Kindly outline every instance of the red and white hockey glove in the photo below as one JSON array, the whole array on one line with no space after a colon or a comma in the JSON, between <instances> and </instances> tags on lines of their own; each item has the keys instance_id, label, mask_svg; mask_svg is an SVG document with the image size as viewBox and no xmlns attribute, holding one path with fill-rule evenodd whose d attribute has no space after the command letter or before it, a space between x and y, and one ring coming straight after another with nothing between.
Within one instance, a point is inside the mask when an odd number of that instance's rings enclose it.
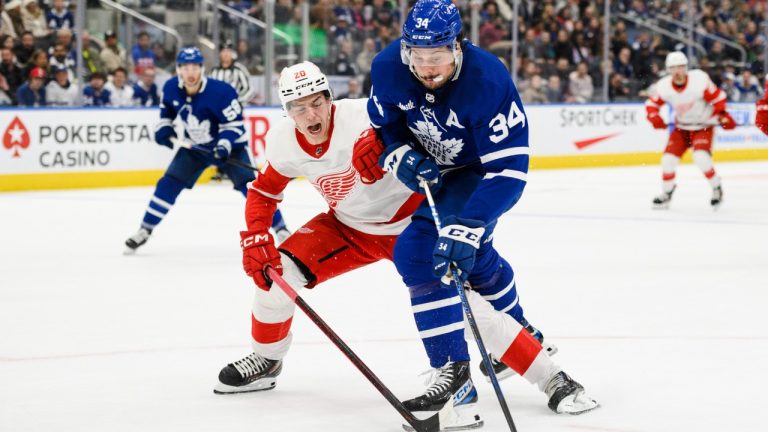
<instances>
[{"instance_id":1,"label":"red and white hockey glove","mask_svg":"<svg viewBox=\"0 0 768 432\"><path fill-rule=\"evenodd\" d=\"M657 113L649 113L647 117L648 121L652 124L655 129L666 129L667 125L664 121L662 117Z\"/></svg>"},{"instance_id":2,"label":"red and white hockey glove","mask_svg":"<svg viewBox=\"0 0 768 432\"><path fill-rule=\"evenodd\" d=\"M379 159L384 150L384 144L377 136L373 129L367 129L358 137L354 145L352 160L353 165L360 175L362 182L366 184L371 184L383 178L385 172L378 164Z\"/></svg>"},{"instance_id":3,"label":"red and white hockey glove","mask_svg":"<svg viewBox=\"0 0 768 432\"><path fill-rule=\"evenodd\" d=\"M718 120L722 128L726 130L736 129L737 124L731 115L727 111L723 111L718 115Z\"/></svg>"},{"instance_id":4,"label":"red and white hockey glove","mask_svg":"<svg viewBox=\"0 0 768 432\"><path fill-rule=\"evenodd\" d=\"M755 124L764 134L768 135L768 96L756 102L756 111Z\"/></svg>"},{"instance_id":5,"label":"red and white hockey glove","mask_svg":"<svg viewBox=\"0 0 768 432\"><path fill-rule=\"evenodd\" d=\"M270 289L272 282L266 275L265 271L267 267L273 267L281 276L283 272L280 256L275 246L274 241L270 233L266 231L240 231L241 241L240 243L243 254L243 267L247 275L252 277L257 286L266 291Z\"/></svg>"}]
</instances>

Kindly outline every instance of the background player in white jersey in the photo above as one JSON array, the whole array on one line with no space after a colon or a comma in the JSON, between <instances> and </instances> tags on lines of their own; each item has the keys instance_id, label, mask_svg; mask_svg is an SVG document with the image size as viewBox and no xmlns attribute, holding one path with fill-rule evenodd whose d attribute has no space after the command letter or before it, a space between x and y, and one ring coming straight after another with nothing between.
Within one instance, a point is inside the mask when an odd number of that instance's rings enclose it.
<instances>
[{"instance_id":1,"label":"background player in white jersey","mask_svg":"<svg viewBox=\"0 0 768 432\"><path fill-rule=\"evenodd\" d=\"M370 154L363 150L382 146L369 124L365 100L332 101L327 79L314 64L306 62L284 69L280 78L280 98L288 117L273 127L267 135L267 163L255 181L250 184L246 208L247 231L241 232L244 268L258 286L252 310L252 345L254 353L222 368L215 393L237 393L273 389L282 368L282 360L287 353L291 342L290 329L295 306L280 289L270 289L271 282L263 275L267 265L277 269L292 286L311 288L328 279L382 259L391 259L396 238L410 222L410 216L423 198L402 185L394 176L371 172L359 173L352 167L352 160ZM560 370L523 327L508 315L495 311L488 301L476 293L470 293L480 329L490 347L501 353L509 353L506 359L517 372L543 389ZM268 230L270 218L290 177L305 176L328 202L329 211L313 218L276 248ZM476 392L472 388L465 397L476 399ZM567 395L558 395L559 401Z\"/></svg>"},{"instance_id":2,"label":"background player in white jersey","mask_svg":"<svg viewBox=\"0 0 768 432\"><path fill-rule=\"evenodd\" d=\"M236 190L246 195L247 189L246 185L255 178L254 171L225 163L228 158L250 165L241 106L234 88L225 82L203 76L203 55L197 47L183 48L177 56L177 76L170 79L164 85L160 113L161 119L155 131L156 144L174 148L173 140L177 138L173 123L178 116L184 127L184 138L193 144L192 148L179 148L165 173L158 182L144 215L139 230L125 242L127 254L131 254L148 241L154 229L170 211L180 193L186 188L191 189L204 170L211 165L216 165L226 172ZM287 237L288 232L279 212L271 225L279 236Z\"/></svg>"},{"instance_id":3,"label":"background player in white jersey","mask_svg":"<svg viewBox=\"0 0 768 432\"><path fill-rule=\"evenodd\" d=\"M735 121L726 110L726 96L711 80L705 72L697 69L688 71L688 60L682 52L671 52L666 56L665 66L669 75L659 80L653 93L646 102L647 118L656 129L666 129L667 125L659 113L659 108L667 102L674 110L675 125L669 136L669 140L662 157L662 193L653 199L653 207L663 209L668 208L676 186L675 176L678 163L688 148L692 148L694 161L712 186L711 206L716 209L721 204L723 197L721 179L716 173L713 165L711 152L715 126L719 124L725 129L732 129L736 127Z\"/></svg>"}]
</instances>

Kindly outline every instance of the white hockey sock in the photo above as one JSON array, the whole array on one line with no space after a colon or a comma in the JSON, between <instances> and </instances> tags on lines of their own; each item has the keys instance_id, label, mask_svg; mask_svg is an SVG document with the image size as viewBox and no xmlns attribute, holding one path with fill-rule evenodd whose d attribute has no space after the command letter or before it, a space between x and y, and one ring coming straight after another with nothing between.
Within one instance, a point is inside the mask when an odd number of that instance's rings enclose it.
<instances>
[{"instance_id":1,"label":"white hockey sock","mask_svg":"<svg viewBox=\"0 0 768 432\"><path fill-rule=\"evenodd\" d=\"M268 292L254 286L255 295L252 313L252 346L254 352L267 358L274 360L282 359L288 352L293 337L289 330L295 309L295 304L279 287L274 284ZM283 279L298 292L307 284L307 280L291 258L281 254L281 259L283 266Z\"/></svg>"},{"instance_id":2,"label":"white hockey sock","mask_svg":"<svg viewBox=\"0 0 768 432\"><path fill-rule=\"evenodd\" d=\"M670 153L664 153L661 160L662 168L662 188L665 193L670 193L674 188L676 183L675 179L676 173L676 168L679 163L680 158L677 156Z\"/></svg>"},{"instance_id":3,"label":"white hockey sock","mask_svg":"<svg viewBox=\"0 0 768 432\"><path fill-rule=\"evenodd\" d=\"M696 165L697 165L709 182L712 188L720 187L721 183L721 179L716 173L713 164L711 155L708 151L702 150L695 150L693 153L693 159Z\"/></svg>"}]
</instances>

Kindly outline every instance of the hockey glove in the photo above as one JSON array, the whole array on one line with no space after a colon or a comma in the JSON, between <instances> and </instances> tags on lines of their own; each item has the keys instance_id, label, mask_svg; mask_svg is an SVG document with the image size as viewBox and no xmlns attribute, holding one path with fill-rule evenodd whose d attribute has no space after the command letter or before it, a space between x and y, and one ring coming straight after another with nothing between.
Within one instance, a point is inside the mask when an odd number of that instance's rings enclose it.
<instances>
[{"instance_id":1,"label":"hockey glove","mask_svg":"<svg viewBox=\"0 0 768 432\"><path fill-rule=\"evenodd\" d=\"M736 129L737 124L731 115L727 111L723 111L718 115L718 120L722 128L726 130Z\"/></svg>"},{"instance_id":2,"label":"hockey glove","mask_svg":"<svg viewBox=\"0 0 768 432\"><path fill-rule=\"evenodd\" d=\"M232 145L228 140L224 139L220 139L216 145L213 149L213 155L214 159L222 160L226 160L229 156L232 150Z\"/></svg>"},{"instance_id":3,"label":"hockey glove","mask_svg":"<svg viewBox=\"0 0 768 432\"><path fill-rule=\"evenodd\" d=\"M385 149L379 160L379 164L386 171L392 172L403 183L410 189L415 192L420 192L420 183L422 179L431 184L432 191L434 192L440 187L440 174L439 169L435 162L413 149L408 144L396 143Z\"/></svg>"},{"instance_id":4,"label":"hockey glove","mask_svg":"<svg viewBox=\"0 0 768 432\"><path fill-rule=\"evenodd\" d=\"M438 277L443 277L450 274L450 265L452 264L456 266L462 284L466 281L474 265L476 253L480 246L481 240L485 232L484 224L480 221L460 218L453 216L448 216L443 221L444 225L439 233L439 237L433 252L433 274Z\"/></svg>"},{"instance_id":5,"label":"hockey glove","mask_svg":"<svg viewBox=\"0 0 768 432\"><path fill-rule=\"evenodd\" d=\"M165 125L155 131L155 140L157 144L165 146L169 148L173 149L173 144L171 140L172 138L176 138L177 136L173 126L169 125Z\"/></svg>"},{"instance_id":6,"label":"hockey glove","mask_svg":"<svg viewBox=\"0 0 768 432\"><path fill-rule=\"evenodd\" d=\"M657 113L649 113L647 117L648 121L652 124L655 129L666 129L667 125L664 121L662 117Z\"/></svg>"},{"instance_id":7,"label":"hockey glove","mask_svg":"<svg viewBox=\"0 0 768 432\"><path fill-rule=\"evenodd\" d=\"M383 178L385 172L378 164L379 159L384 151L384 147L383 143L377 136L373 129L365 129L357 139L354 145L352 160L352 164L359 174L361 179L364 184L371 184Z\"/></svg>"},{"instance_id":8,"label":"hockey glove","mask_svg":"<svg viewBox=\"0 0 768 432\"><path fill-rule=\"evenodd\" d=\"M266 291L270 289L272 282L266 275L265 269L270 266L282 275L283 271L280 255L275 247L274 241L271 235L266 231L240 231L241 240L240 244L243 254L243 267L247 275L252 277L257 286Z\"/></svg>"},{"instance_id":9,"label":"hockey glove","mask_svg":"<svg viewBox=\"0 0 768 432\"><path fill-rule=\"evenodd\" d=\"M756 111L755 124L764 134L768 135L768 95L763 99L759 100L756 104Z\"/></svg>"}]
</instances>

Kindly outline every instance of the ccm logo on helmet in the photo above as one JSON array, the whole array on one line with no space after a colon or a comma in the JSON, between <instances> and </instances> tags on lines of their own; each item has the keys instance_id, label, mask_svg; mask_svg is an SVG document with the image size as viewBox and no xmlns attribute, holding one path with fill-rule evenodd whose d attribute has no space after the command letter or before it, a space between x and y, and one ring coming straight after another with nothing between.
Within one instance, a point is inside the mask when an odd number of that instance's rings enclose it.
<instances>
[{"instance_id":1,"label":"ccm logo on helmet","mask_svg":"<svg viewBox=\"0 0 768 432\"><path fill-rule=\"evenodd\" d=\"M254 234L253 236L245 238L241 240L241 248L245 248L253 245L269 241L269 234Z\"/></svg>"}]
</instances>

